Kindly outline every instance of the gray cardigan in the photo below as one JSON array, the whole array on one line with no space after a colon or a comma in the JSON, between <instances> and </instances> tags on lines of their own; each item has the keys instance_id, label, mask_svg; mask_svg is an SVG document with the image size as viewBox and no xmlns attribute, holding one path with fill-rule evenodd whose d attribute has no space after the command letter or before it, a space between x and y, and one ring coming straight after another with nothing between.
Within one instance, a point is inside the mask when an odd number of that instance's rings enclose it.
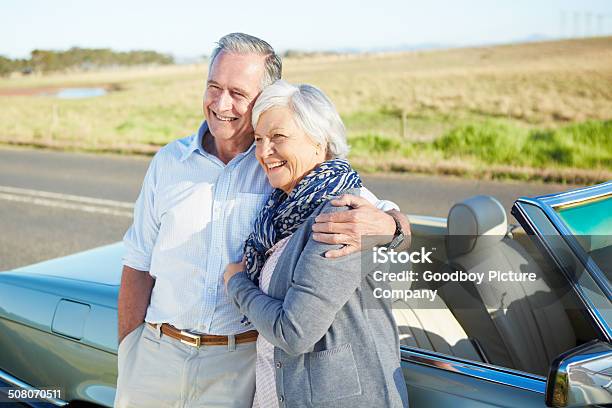
<instances>
[{"instance_id":1,"label":"gray cardigan","mask_svg":"<svg viewBox=\"0 0 612 408\"><path fill-rule=\"evenodd\" d=\"M339 247L313 241L311 237L314 218L321 212L344 211L347 207L335 207L326 202L293 234L279 259L271 278L268 295L264 294L244 273L235 274L228 283L228 293L240 310L249 318L261 335L274 345L274 358L276 369L276 387L280 407L408 407L408 397L400 365L398 332L391 312L390 303L373 297L372 265L365 265L362 273L362 259L359 253L329 260L323 256L325 252ZM359 190L349 190L355 195Z\"/></svg>"}]
</instances>

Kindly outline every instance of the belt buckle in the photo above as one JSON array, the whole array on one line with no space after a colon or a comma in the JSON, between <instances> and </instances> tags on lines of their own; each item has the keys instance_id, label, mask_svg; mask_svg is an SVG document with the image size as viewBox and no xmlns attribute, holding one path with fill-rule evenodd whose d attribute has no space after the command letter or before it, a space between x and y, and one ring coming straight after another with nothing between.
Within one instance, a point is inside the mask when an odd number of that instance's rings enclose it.
<instances>
[{"instance_id":1,"label":"belt buckle","mask_svg":"<svg viewBox=\"0 0 612 408\"><path fill-rule=\"evenodd\" d=\"M194 347L199 348L201 345L201 339L200 335L196 335L191 333L190 332L181 330L180 334L193 340L195 341L192 343L182 338L180 340L181 343Z\"/></svg>"}]
</instances>

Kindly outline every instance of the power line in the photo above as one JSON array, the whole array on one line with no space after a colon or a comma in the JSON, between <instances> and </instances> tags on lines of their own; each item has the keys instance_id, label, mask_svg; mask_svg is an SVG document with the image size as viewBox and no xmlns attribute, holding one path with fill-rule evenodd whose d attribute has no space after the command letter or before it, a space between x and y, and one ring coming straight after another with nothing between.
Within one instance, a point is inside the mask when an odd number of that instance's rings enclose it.
<instances>
[{"instance_id":1,"label":"power line","mask_svg":"<svg viewBox=\"0 0 612 408\"><path fill-rule=\"evenodd\" d=\"M576 10L570 11L561 9L559 17L559 34L561 38L574 38L600 36L604 36L612 34L612 14L596 13L589 11L580 11Z\"/></svg>"}]
</instances>

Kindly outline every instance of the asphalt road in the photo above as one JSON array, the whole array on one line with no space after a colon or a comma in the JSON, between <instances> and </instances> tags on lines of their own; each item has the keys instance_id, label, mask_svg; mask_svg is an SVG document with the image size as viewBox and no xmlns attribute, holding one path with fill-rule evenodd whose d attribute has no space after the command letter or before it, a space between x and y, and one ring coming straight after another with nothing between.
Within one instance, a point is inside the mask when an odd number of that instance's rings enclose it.
<instances>
[{"instance_id":1,"label":"asphalt road","mask_svg":"<svg viewBox=\"0 0 612 408\"><path fill-rule=\"evenodd\" d=\"M130 207L137 196L150 158L49 152L34 150L1 148L0 153L0 271L17 267L118 241L131 223ZM378 196L396 202L405 213L438 216L445 216L453 203L477 194L488 194L498 197L508 212L518 196L532 196L566 190L575 186L552 184L468 180L450 177L415 175L389 176L363 176L365 185Z\"/></svg>"}]
</instances>

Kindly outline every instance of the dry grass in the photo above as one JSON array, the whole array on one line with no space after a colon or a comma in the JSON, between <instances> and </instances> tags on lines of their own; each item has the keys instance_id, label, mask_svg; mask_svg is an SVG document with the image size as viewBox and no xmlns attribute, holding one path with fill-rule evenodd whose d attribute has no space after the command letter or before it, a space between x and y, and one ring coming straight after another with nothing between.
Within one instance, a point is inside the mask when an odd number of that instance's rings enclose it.
<instances>
[{"instance_id":1,"label":"dry grass","mask_svg":"<svg viewBox=\"0 0 612 408\"><path fill-rule=\"evenodd\" d=\"M287 61L285 73L289 80L316 84L329 93L342 113L373 110L383 106L403 109L412 114L434 111L442 113L475 113L513 118L532 123L544 124L567 121L580 121L588 119L609 119L612 111L612 37L594 39L440 51L340 57L307 61Z\"/></svg>"}]
</instances>

